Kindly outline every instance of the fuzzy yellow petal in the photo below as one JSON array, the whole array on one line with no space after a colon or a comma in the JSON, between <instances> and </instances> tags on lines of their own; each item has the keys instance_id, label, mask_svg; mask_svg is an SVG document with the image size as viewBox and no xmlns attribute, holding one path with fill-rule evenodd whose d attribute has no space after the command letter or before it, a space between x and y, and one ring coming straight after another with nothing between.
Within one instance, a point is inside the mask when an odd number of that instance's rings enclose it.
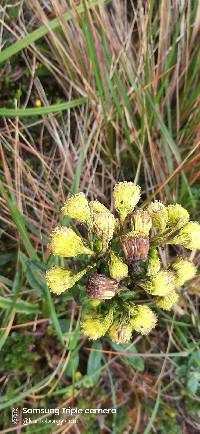
<instances>
[{"instance_id":1,"label":"fuzzy yellow petal","mask_svg":"<svg viewBox=\"0 0 200 434\"><path fill-rule=\"evenodd\" d=\"M152 329L156 326L157 320L157 318L155 314L148 306L144 305L138 305L135 309L135 314L130 320L133 330L143 335L146 335L150 333Z\"/></svg>"},{"instance_id":2,"label":"fuzzy yellow petal","mask_svg":"<svg viewBox=\"0 0 200 434\"><path fill-rule=\"evenodd\" d=\"M148 212L152 219L152 226L156 228L161 232L163 232L165 229L167 224L168 218L168 213L166 208L164 204L163 204L159 201L154 201L149 204L147 208L147 212Z\"/></svg>"},{"instance_id":3,"label":"fuzzy yellow petal","mask_svg":"<svg viewBox=\"0 0 200 434\"><path fill-rule=\"evenodd\" d=\"M87 271L87 269L82 270L82 271L77 273L73 273L71 270L63 269L57 265L46 271L46 278L50 291L58 295L70 288L73 287L76 282L81 279L81 278Z\"/></svg>"},{"instance_id":4,"label":"fuzzy yellow petal","mask_svg":"<svg viewBox=\"0 0 200 434\"><path fill-rule=\"evenodd\" d=\"M53 232L51 240L51 247L53 255L57 255L63 257L74 257L82 254L91 255L93 254L92 250L85 246L83 241L81 237L76 234L72 228L63 226L61 227L57 227Z\"/></svg>"},{"instance_id":5,"label":"fuzzy yellow petal","mask_svg":"<svg viewBox=\"0 0 200 434\"><path fill-rule=\"evenodd\" d=\"M135 183L129 182L121 182L117 184L116 184L113 191L113 194L115 206L116 211L119 213L120 219L123 222L128 214L133 211L137 203L139 202L141 194L141 190L140 186L133 184Z\"/></svg>"},{"instance_id":6,"label":"fuzzy yellow petal","mask_svg":"<svg viewBox=\"0 0 200 434\"><path fill-rule=\"evenodd\" d=\"M76 220L81 223L90 223L91 216L90 215L90 210L88 202L84 194L85 193L80 192L80 193L74 195L68 198L64 204L64 205L61 210L63 215L64 215Z\"/></svg>"},{"instance_id":7,"label":"fuzzy yellow petal","mask_svg":"<svg viewBox=\"0 0 200 434\"><path fill-rule=\"evenodd\" d=\"M168 220L168 226L175 227L176 229L179 228L183 227L189 220L189 215L188 211L179 204L173 204L167 206Z\"/></svg>"},{"instance_id":8,"label":"fuzzy yellow petal","mask_svg":"<svg viewBox=\"0 0 200 434\"><path fill-rule=\"evenodd\" d=\"M131 218L131 222L132 230L142 233L146 235L149 235L149 232L152 226L152 221L151 217L147 211L143 210L136 210L138 211L134 212Z\"/></svg>"},{"instance_id":9,"label":"fuzzy yellow petal","mask_svg":"<svg viewBox=\"0 0 200 434\"><path fill-rule=\"evenodd\" d=\"M110 252L109 265L109 273L112 278L118 281L119 281L127 277L128 275L128 268L127 264L124 263L123 260L112 251Z\"/></svg>"},{"instance_id":10,"label":"fuzzy yellow petal","mask_svg":"<svg viewBox=\"0 0 200 434\"><path fill-rule=\"evenodd\" d=\"M168 241L169 244L178 244L186 248L191 250L196 249L200 249L200 223L191 221L181 228L179 232L175 237Z\"/></svg>"},{"instance_id":11,"label":"fuzzy yellow petal","mask_svg":"<svg viewBox=\"0 0 200 434\"><path fill-rule=\"evenodd\" d=\"M132 332L132 327L130 323L125 321L123 321L115 320L111 326L109 330L109 336L112 341L117 344L121 344L129 342L131 338Z\"/></svg>"},{"instance_id":12,"label":"fuzzy yellow petal","mask_svg":"<svg viewBox=\"0 0 200 434\"><path fill-rule=\"evenodd\" d=\"M165 296L171 291L175 288L175 280L174 273L170 271L166 270L160 270L157 274L152 276L148 279L140 282L139 283L145 290L147 292L154 296L158 295L159 296Z\"/></svg>"},{"instance_id":13,"label":"fuzzy yellow petal","mask_svg":"<svg viewBox=\"0 0 200 434\"><path fill-rule=\"evenodd\" d=\"M177 303L178 299L178 295L173 289L167 296L163 297L158 297L155 302L156 306L164 310L171 310L172 307Z\"/></svg>"},{"instance_id":14,"label":"fuzzy yellow petal","mask_svg":"<svg viewBox=\"0 0 200 434\"><path fill-rule=\"evenodd\" d=\"M90 205L91 217L91 229L96 236L101 240L103 250L106 250L111 239L112 239L116 224L116 221L112 213L102 204L100 202L96 200L97 201L91 201L89 205Z\"/></svg>"},{"instance_id":15,"label":"fuzzy yellow petal","mask_svg":"<svg viewBox=\"0 0 200 434\"><path fill-rule=\"evenodd\" d=\"M84 334L85 335L90 339L95 340L105 335L111 324L113 319L113 311L111 310L105 315L97 313L99 312L90 311L92 312L87 312L83 317L81 323L81 327Z\"/></svg>"},{"instance_id":16,"label":"fuzzy yellow petal","mask_svg":"<svg viewBox=\"0 0 200 434\"><path fill-rule=\"evenodd\" d=\"M176 286L181 286L187 281L193 278L195 275L197 271L197 270L194 264L189 261L182 258L177 258L177 260L173 263L171 267L175 274Z\"/></svg>"}]
</instances>

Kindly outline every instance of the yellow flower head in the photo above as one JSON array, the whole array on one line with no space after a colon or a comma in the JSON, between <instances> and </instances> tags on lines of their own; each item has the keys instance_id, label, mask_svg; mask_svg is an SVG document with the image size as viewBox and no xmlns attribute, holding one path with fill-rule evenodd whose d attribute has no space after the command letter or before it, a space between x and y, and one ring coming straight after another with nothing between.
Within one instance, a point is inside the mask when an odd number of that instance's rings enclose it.
<instances>
[{"instance_id":1,"label":"yellow flower head","mask_svg":"<svg viewBox=\"0 0 200 434\"><path fill-rule=\"evenodd\" d=\"M61 226L63 227L58 227L53 231L51 241L51 247L53 255L57 255L63 257L74 257L82 254L91 255L93 254L92 250L85 246L81 237L76 234L73 230L73 228Z\"/></svg>"},{"instance_id":2,"label":"yellow flower head","mask_svg":"<svg viewBox=\"0 0 200 434\"><path fill-rule=\"evenodd\" d=\"M189 220L189 215L188 211L179 204L175 204L167 206L168 218L168 225L177 229L178 229L184 226Z\"/></svg>"},{"instance_id":3,"label":"yellow flower head","mask_svg":"<svg viewBox=\"0 0 200 434\"><path fill-rule=\"evenodd\" d=\"M70 288L73 287L76 282L81 279L82 276L87 272L87 268L78 273L74 273L69 270L65 269L63 269L57 265L46 271L46 278L50 291L58 295Z\"/></svg>"},{"instance_id":4,"label":"yellow flower head","mask_svg":"<svg viewBox=\"0 0 200 434\"><path fill-rule=\"evenodd\" d=\"M135 314L130 320L133 330L143 335L148 335L151 331L155 326L157 322L157 318L153 311L146 305L138 305L135 309Z\"/></svg>"},{"instance_id":5,"label":"yellow flower head","mask_svg":"<svg viewBox=\"0 0 200 434\"><path fill-rule=\"evenodd\" d=\"M119 281L127 277L128 275L128 267L119 256L115 255L115 253L111 250L110 254L109 263L109 272L111 277L116 280Z\"/></svg>"},{"instance_id":6,"label":"yellow flower head","mask_svg":"<svg viewBox=\"0 0 200 434\"><path fill-rule=\"evenodd\" d=\"M193 278L195 275L197 271L196 266L195 268L194 264L187 260L185 260L182 258L177 258L177 259L172 265L172 267L171 267L175 274L176 286L181 286L187 281Z\"/></svg>"},{"instance_id":7,"label":"yellow flower head","mask_svg":"<svg viewBox=\"0 0 200 434\"><path fill-rule=\"evenodd\" d=\"M177 303L178 299L178 295L173 289L169 294L164 297L157 297L155 302L156 306L164 310L171 310L172 307Z\"/></svg>"},{"instance_id":8,"label":"yellow flower head","mask_svg":"<svg viewBox=\"0 0 200 434\"><path fill-rule=\"evenodd\" d=\"M92 223L91 222L92 228L92 230L101 241L104 251L108 246L108 244L112 238L115 228L116 222L114 217L112 213L102 204L98 201L97 200L95 201L91 201L90 204L91 217Z\"/></svg>"},{"instance_id":9,"label":"yellow flower head","mask_svg":"<svg viewBox=\"0 0 200 434\"><path fill-rule=\"evenodd\" d=\"M116 184L113 191L113 195L115 204L115 208L117 212L118 212L120 216L120 220L123 222L125 219L128 213L130 213L135 207L138 202L139 202L141 194L141 190L140 186L133 184L135 183L129 182L121 182L117 184Z\"/></svg>"},{"instance_id":10,"label":"yellow flower head","mask_svg":"<svg viewBox=\"0 0 200 434\"><path fill-rule=\"evenodd\" d=\"M146 291L147 292L154 296L158 295L159 296L163 297L165 296L175 288L175 280L174 273L170 271L166 270L160 270L157 274L153 276L148 280L141 284Z\"/></svg>"},{"instance_id":11,"label":"yellow flower head","mask_svg":"<svg viewBox=\"0 0 200 434\"><path fill-rule=\"evenodd\" d=\"M149 257L147 267L147 276L153 276L157 274L160 270L160 260L158 256L158 254L156 249L151 249L149 255Z\"/></svg>"},{"instance_id":12,"label":"yellow flower head","mask_svg":"<svg viewBox=\"0 0 200 434\"><path fill-rule=\"evenodd\" d=\"M147 211L142 210L138 210L132 215L131 220L132 229L137 232L142 233L146 235L149 235L149 232L152 226L152 220L150 216Z\"/></svg>"},{"instance_id":13,"label":"yellow flower head","mask_svg":"<svg viewBox=\"0 0 200 434\"><path fill-rule=\"evenodd\" d=\"M181 228L179 232L173 239L168 242L170 244L177 244L181 245L186 248L191 250L196 249L200 249L200 223L191 221Z\"/></svg>"},{"instance_id":14,"label":"yellow flower head","mask_svg":"<svg viewBox=\"0 0 200 434\"><path fill-rule=\"evenodd\" d=\"M115 320L111 326L109 330L109 336L112 341L117 344L121 344L129 342L131 338L132 332L132 327L130 323L126 321L123 321Z\"/></svg>"},{"instance_id":15,"label":"yellow flower head","mask_svg":"<svg viewBox=\"0 0 200 434\"><path fill-rule=\"evenodd\" d=\"M113 319L113 311L111 310L104 316L92 310L91 312L87 312L83 317L82 321L81 322L81 327L84 334L85 335L90 339L95 340L105 335L111 324Z\"/></svg>"},{"instance_id":16,"label":"yellow flower head","mask_svg":"<svg viewBox=\"0 0 200 434\"><path fill-rule=\"evenodd\" d=\"M90 210L88 202L84 194L85 193L80 192L80 193L74 195L68 198L64 204L64 205L61 210L63 215L64 215L76 220L81 223L90 223L90 218L91 218L90 214Z\"/></svg>"},{"instance_id":17,"label":"yellow flower head","mask_svg":"<svg viewBox=\"0 0 200 434\"><path fill-rule=\"evenodd\" d=\"M168 218L168 214L167 209L164 204L163 204L159 201L153 201L155 202L151 202L147 208L147 212L148 212L152 219L152 226L156 228L161 232L162 232L165 230L167 223Z\"/></svg>"}]
</instances>

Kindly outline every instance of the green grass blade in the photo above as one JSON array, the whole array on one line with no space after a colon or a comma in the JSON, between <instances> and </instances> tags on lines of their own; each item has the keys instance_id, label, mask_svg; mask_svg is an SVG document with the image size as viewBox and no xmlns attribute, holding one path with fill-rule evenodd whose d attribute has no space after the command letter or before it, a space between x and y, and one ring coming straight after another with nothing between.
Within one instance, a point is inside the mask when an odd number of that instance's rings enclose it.
<instances>
[{"instance_id":1,"label":"green grass blade","mask_svg":"<svg viewBox=\"0 0 200 434\"><path fill-rule=\"evenodd\" d=\"M158 390L157 397L154 408L153 409L152 414L146 427L143 434L148 434L152 432L152 426L157 414L160 402L160 395L161 391L159 386Z\"/></svg>"},{"instance_id":2,"label":"green grass blade","mask_svg":"<svg viewBox=\"0 0 200 434\"><path fill-rule=\"evenodd\" d=\"M25 222L24 218L18 209L15 202L14 198L11 198L3 186L3 185L0 181L0 191L5 200L12 217L12 219L16 225L17 229L21 236L24 245L30 258L34 259L38 259L36 252L29 238L28 233L26 229Z\"/></svg>"},{"instance_id":3,"label":"green grass blade","mask_svg":"<svg viewBox=\"0 0 200 434\"><path fill-rule=\"evenodd\" d=\"M0 116L11 117L16 117L14 116L22 117L26 117L42 115L59 112L73 108L83 104L87 102L87 98L86 97L82 97L82 98L71 100L73 101L63 102L65 103L54 104L49 106L36 108L30 108L20 109L0 108Z\"/></svg>"},{"instance_id":4,"label":"green grass blade","mask_svg":"<svg viewBox=\"0 0 200 434\"><path fill-rule=\"evenodd\" d=\"M27 47L34 42L38 40L47 34L48 34L49 30L54 30L60 27L60 23L58 19L56 18L48 22L48 25L44 25L35 30L21 39L14 43L10 46L2 51L0 54L0 63L1 63L7 60L11 57L19 52L23 49ZM73 16L73 12L74 11L70 10L63 15L63 19L67 21L71 20ZM88 2L88 7L91 8L97 6L99 2L99 0L90 0L92 1ZM81 13L84 11L84 7L82 3L77 7L77 13Z\"/></svg>"},{"instance_id":5,"label":"green grass blade","mask_svg":"<svg viewBox=\"0 0 200 434\"><path fill-rule=\"evenodd\" d=\"M39 305L37 304L32 304L28 302L21 300L17 300L14 304L14 310L17 312L28 314L35 314L39 313ZM13 304L13 299L11 298L1 297L0 295L0 307L3 309L9 309Z\"/></svg>"}]
</instances>

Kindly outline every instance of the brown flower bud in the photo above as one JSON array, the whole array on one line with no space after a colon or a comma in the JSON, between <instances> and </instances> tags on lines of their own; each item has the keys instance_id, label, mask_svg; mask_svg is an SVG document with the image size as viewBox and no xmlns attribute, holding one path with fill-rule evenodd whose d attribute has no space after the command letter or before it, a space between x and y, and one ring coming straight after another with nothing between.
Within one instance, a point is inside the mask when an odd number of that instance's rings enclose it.
<instances>
[{"instance_id":1,"label":"brown flower bud","mask_svg":"<svg viewBox=\"0 0 200 434\"><path fill-rule=\"evenodd\" d=\"M118 289L119 284L116 280L112 279L100 274L94 274L89 277L87 284L87 292L88 296L90 299L99 300L110 299L114 297Z\"/></svg>"},{"instance_id":2,"label":"brown flower bud","mask_svg":"<svg viewBox=\"0 0 200 434\"><path fill-rule=\"evenodd\" d=\"M149 248L149 236L138 233L129 233L121 239L121 246L127 263L129 264L133 261L143 261L147 259Z\"/></svg>"}]
</instances>

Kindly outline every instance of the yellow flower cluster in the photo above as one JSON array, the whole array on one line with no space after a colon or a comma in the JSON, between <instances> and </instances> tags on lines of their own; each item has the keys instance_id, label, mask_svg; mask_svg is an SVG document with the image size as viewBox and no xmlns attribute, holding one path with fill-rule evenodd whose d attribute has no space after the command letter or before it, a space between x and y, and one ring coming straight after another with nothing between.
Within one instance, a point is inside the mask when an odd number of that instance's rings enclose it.
<instances>
[{"instance_id":1,"label":"yellow flower cluster","mask_svg":"<svg viewBox=\"0 0 200 434\"><path fill-rule=\"evenodd\" d=\"M125 305L123 311L123 316L120 311L120 315L116 312L117 316L116 318L109 316L109 323L107 320L107 314L103 318L101 312L95 314L96 316L94 317L94 311L87 312L83 318L81 325L85 335L90 339L95 339L100 336L100 331L102 337L108 332L109 337L114 343L121 344L129 342L131 338L133 332L137 332L143 335L149 334L153 328L155 328L157 321L157 317L150 307L146 305L135 305L130 307L130 308ZM91 325L93 321L94 326L94 319L99 325L97 331L98 335L97 337L96 333L94 338L94 330ZM106 323L106 327L104 326Z\"/></svg>"},{"instance_id":2,"label":"yellow flower cluster","mask_svg":"<svg viewBox=\"0 0 200 434\"><path fill-rule=\"evenodd\" d=\"M159 255L160 251L159 247L163 245L179 245L189 250L200 249L200 223L191 221L188 211L179 204L173 204L166 206L158 200L152 202L144 209L136 208L140 200L141 194L141 188L132 182L121 182L115 185L113 192L115 215L104 205L97 200L88 201L83 192L70 196L65 202L61 210L62 215L72 219L79 224L79 233L70 226L59 226L55 228L51 236L50 246L52 254L62 258L62 264L70 257L70 263L66 268L56 265L46 271L46 280L50 291L56 294L60 294L74 286L81 278L86 289L82 296L84 306L81 324L83 333L91 339L98 339L107 333L112 341L119 344L129 342L134 331L146 336L157 324L157 316L149 305L153 304L156 309L170 310L177 303L179 288L196 275L196 266L185 258L179 257L164 268ZM144 304L137 304L136 297L144 299ZM76 261L73 268L72 261L73 257Z\"/></svg>"}]
</instances>

